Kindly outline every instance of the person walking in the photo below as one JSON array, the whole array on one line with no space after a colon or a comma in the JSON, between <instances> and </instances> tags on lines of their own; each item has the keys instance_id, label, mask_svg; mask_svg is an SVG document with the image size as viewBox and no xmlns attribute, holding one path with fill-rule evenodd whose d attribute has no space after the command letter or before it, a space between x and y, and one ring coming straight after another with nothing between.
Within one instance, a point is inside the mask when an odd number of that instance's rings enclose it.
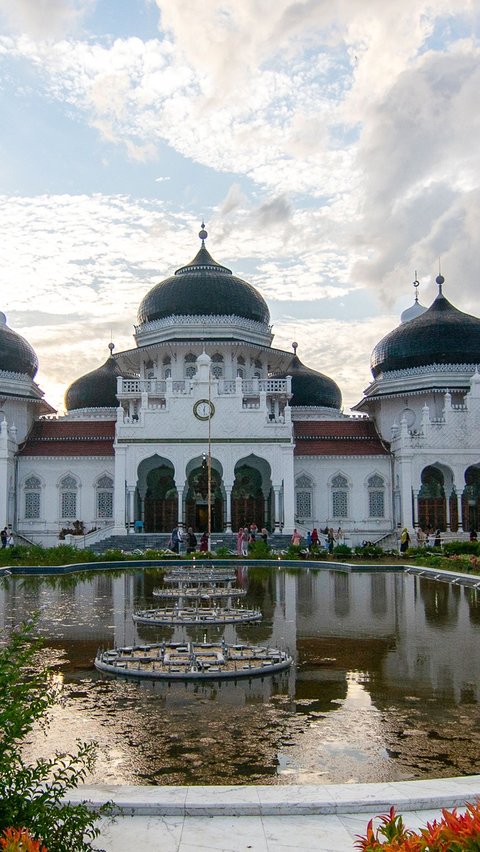
<instances>
[{"instance_id":1,"label":"person walking","mask_svg":"<svg viewBox=\"0 0 480 852\"><path fill-rule=\"evenodd\" d=\"M187 531L186 542L186 549L187 555L195 551L197 544L197 539L193 531L192 527L189 527Z\"/></svg>"},{"instance_id":2,"label":"person walking","mask_svg":"<svg viewBox=\"0 0 480 852\"><path fill-rule=\"evenodd\" d=\"M170 541L170 547L173 552L177 554L179 553L179 533L178 526L175 526L172 531Z\"/></svg>"},{"instance_id":3,"label":"person walking","mask_svg":"<svg viewBox=\"0 0 480 852\"><path fill-rule=\"evenodd\" d=\"M5 528L1 530L0 536L1 540L1 549L6 548L7 544L8 532L6 526Z\"/></svg>"},{"instance_id":4,"label":"person walking","mask_svg":"<svg viewBox=\"0 0 480 852\"><path fill-rule=\"evenodd\" d=\"M248 548L250 535L248 527L244 527L242 535L242 547L241 551L243 556L248 556Z\"/></svg>"},{"instance_id":5,"label":"person walking","mask_svg":"<svg viewBox=\"0 0 480 852\"><path fill-rule=\"evenodd\" d=\"M403 553L407 551L410 545L410 538L409 533L407 528L405 527L402 531L400 538L400 552Z\"/></svg>"},{"instance_id":6,"label":"person walking","mask_svg":"<svg viewBox=\"0 0 480 852\"><path fill-rule=\"evenodd\" d=\"M295 546L300 546L301 540L301 535L295 527L291 538L291 544Z\"/></svg>"},{"instance_id":7,"label":"person walking","mask_svg":"<svg viewBox=\"0 0 480 852\"><path fill-rule=\"evenodd\" d=\"M240 527L237 533L236 540L236 552L238 556L242 556L242 545L244 529Z\"/></svg>"}]
</instances>

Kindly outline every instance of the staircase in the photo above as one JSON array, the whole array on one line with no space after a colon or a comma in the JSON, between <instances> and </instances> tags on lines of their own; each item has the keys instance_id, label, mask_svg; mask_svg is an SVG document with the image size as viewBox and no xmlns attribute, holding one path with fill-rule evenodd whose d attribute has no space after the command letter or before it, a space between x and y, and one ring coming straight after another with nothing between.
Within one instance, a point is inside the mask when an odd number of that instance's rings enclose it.
<instances>
[{"instance_id":1,"label":"staircase","mask_svg":"<svg viewBox=\"0 0 480 852\"><path fill-rule=\"evenodd\" d=\"M126 552L137 550L158 549L167 549L171 534L167 533L135 534L126 535L113 535L92 544L89 549L95 553L100 554L111 549L119 549ZM212 552L217 551L220 547L225 547L236 553L236 534L230 533L212 533L211 538ZM270 534L269 539L269 546L275 550L286 550L290 543L290 535L278 535ZM186 552L183 544L182 553ZM200 535L196 534L199 543Z\"/></svg>"}]
</instances>

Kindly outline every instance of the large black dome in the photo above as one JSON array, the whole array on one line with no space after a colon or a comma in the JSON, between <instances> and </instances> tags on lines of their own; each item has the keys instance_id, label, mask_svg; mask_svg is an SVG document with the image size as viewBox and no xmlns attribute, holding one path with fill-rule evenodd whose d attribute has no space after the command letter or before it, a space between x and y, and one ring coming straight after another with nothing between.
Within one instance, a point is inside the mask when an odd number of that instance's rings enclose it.
<instances>
[{"instance_id":1,"label":"large black dome","mask_svg":"<svg viewBox=\"0 0 480 852\"><path fill-rule=\"evenodd\" d=\"M442 293L443 276L436 278L439 285L439 293L429 309L419 316L404 323L385 336L374 348L371 358L371 370L375 379L381 373L415 367L422 367L434 364L480 364L480 319L460 311L449 302Z\"/></svg>"},{"instance_id":2,"label":"large black dome","mask_svg":"<svg viewBox=\"0 0 480 852\"><path fill-rule=\"evenodd\" d=\"M290 401L290 405L295 407L314 406L340 409L342 402L341 392L337 384L330 378L305 366L295 353L286 369L273 375L277 378L285 378L289 374L292 378L292 391L293 395Z\"/></svg>"},{"instance_id":3,"label":"large black dome","mask_svg":"<svg viewBox=\"0 0 480 852\"><path fill-rule=\"evenodd\" d=\"M118 376L131 377L121 370L115 359L110 355L106 362L99 368L82 376L71 384L65 394L64 402L67 411L86 408L114 408L118 406L118 400L116 394Z\"/></svg>"},{"instance_id":4,"label":"large black dome","mask_svg":"<svg viewBox=\"0 0 480 852\"><path fill-rule=\"evenodd\" d=\"M138 312L138 323L142 324L172 316L235 316L268 325L270 321L268 306L262 296L253 286L232 274L231 270L217 263L211 256L204 245L205 231L201 231L200 235L204 234L200 250L191 262L175 271L174 275L164 280L151 289L141 302Z\"/></svg>"},{"instance_id":5,"label":"large black dome","mask_svg":"<svg viewBox=\"0 0 480 852\"><path fill-rule=\"evenodd\" d=\"M8 327L6 323L6 316L0 311L0 370L13 373L26 374L33 379L37 373L38 367L38 360L35 352L29 343L20 335Z\"/></svg>"}]
</instances>

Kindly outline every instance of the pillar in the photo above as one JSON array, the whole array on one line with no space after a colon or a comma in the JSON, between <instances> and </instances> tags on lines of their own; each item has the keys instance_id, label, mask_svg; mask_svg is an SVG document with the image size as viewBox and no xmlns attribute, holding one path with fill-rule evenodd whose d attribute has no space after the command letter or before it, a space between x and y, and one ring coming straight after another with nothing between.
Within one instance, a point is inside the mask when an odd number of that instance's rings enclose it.
<instances>
[{"instance_id":1,"label":"pillar","mask_svg":"<svg viewBox=\"0 0 480 852\"><path fill-rule=\"evenodd\" d=\"M274 514L275 526L274 528L276 533L280 533L281 515L281 509L280 498L281 486L277 485L273 485L274 495Z\"/></svg>"},{"instance_id":2,"label":"pillar","mask_svg":"<svg viewBox=\"0 0 480 852\"><path fill-rule=\"evenodd\" d=\"M231 518L231 505L232 485L225 485L226 512L226 526L225 533L232 533Z\"/></svg>"}]
</instances>

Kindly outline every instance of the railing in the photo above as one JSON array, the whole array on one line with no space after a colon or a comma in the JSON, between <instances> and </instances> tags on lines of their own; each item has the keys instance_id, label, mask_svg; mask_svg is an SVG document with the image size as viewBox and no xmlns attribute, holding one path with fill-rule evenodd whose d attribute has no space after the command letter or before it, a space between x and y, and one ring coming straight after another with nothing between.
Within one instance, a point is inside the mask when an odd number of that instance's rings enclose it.
<instances>
[{"instance_id":1,"label":"railing","mask_svg":"<svg viewBox=\"0 0 480 852\"><path fill-rule=\"evenodd\" d=\"M196 380L168 380L146 379L133 379L119 378L118 383L118 395L123 396L138 396L143 393L150 395L166 396L170 384L172 394L187 394ZM241 392L243 396L257 396L260 392L268 394L285 395L290 393L291 381L287 379L264 379L242 380L241 385ZM217 384L219 395L234 395L237 391L237 382L233 380L223 380L212 380L212 385Z\"/></svg>"}]
</instances>

